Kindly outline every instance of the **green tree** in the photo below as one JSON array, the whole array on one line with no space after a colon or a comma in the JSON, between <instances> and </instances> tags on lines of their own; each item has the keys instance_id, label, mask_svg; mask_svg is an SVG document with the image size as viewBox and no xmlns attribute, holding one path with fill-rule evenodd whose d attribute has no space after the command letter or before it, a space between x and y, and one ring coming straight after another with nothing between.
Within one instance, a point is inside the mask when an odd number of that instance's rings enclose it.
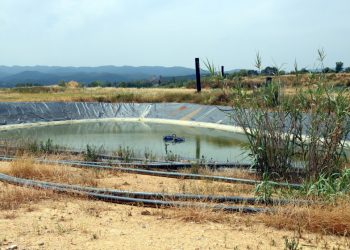
<instances>
[{"instance_id":1,"label":"green tree","mask_svg":"<svg viewBox=\"0 0 350 250\"><path fill-rule=\"evenodd\" d=\"M59 86L61 87L65 87L66 82L64 80L60 80L58 83Z\"/></svg>"},{"instance_id":2,"label":"green tree","mask_svg":"<svg viewBox=\"0 0 350 250\"><path fill-rule=\"evenodd\" d=\"M336 62L336 66L335 69L336 73L338 73L342 71L343 69L343 62Z\"/></svg>"},{"instance_id":3,"label":"green tree","mask_svg":"<svg viewBox=\"0 0 350 250\"><path fill-rule=\"evenodd\" d=\"M309 70L305 69L307 68L303 68L298 72L301 74L305 74L310 73Z\"/></svg>"},{"instance_id":4,"label":"green tree","mask_svg":"<svg viewBox=\"0 0 350 250\"><path fill-rule=\"evenodd\" d=\"M336 72L332 69L328 67L326 67L321 71L324 73L333 73Z\"/></svg>"},{"instance_id":5,"label":"green tree","mask_svg":"<svg viewBox=\"0 0 350 250\"><path fill-rule=\"evenodd\" d=\"M279 72L277 68L278 67L272 67L268 66L263 70L262 69L261 74L264 75L277 75Z\"/></svg>"},{"instance_id":6,"label":"green tree","mask_svg":"<svg viewBox=\"0 0 350 250\"><path fill-rule=\"evenodd\" d=\"M104 84L103 83L102 81L94 81L90 83L89 86L90 87L100 87Z\"/></svg>"}]
</instances>

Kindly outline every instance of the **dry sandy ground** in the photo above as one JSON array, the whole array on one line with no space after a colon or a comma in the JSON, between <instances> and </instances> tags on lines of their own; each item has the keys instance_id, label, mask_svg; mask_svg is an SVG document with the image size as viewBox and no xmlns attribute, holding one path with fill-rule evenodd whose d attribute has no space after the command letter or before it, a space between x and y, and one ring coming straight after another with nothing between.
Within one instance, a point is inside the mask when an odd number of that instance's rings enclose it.
<instances>
[{"instance_id":1,"label":"dry sandy ground","mask_svg":"<svg viewBox=\"0 0 350 250\"><path fill-rule=\"evenodd\" d=\"M19 249L163 249L284 249L284 237L293 238L294 232L277 230L253 223L254 217L242 219L242 215L232 215L233 220L227 223L218 223L207 221L200 223L182 220L178 216L179 210L165 210L136 207L70 198L58 198L58 201L46 200L34 205L27 205L15 211L0 211L0 238L1 250L13 244L18 245ZM322 236L311 234L305 234L299 243L305 249L345 249L350 246L348 239L336 237Z\"/></svg>"},{"instance_id":2,"label":"dry sandy ground","mask_svg":"<svg viewBox=\"0 0 350 250\"><path fill-rule=\"evenodd\" d=\"M0 249L6 249L12 245L17 245L19 249L285 249L285 237L291 239L296 236L296 232L275 229L256 222L257 215L229 214L216 214L212 212L203 210L167 209L145 208L87 200L82 198L51 194L46 198L23 204L15 210L0 210ZM108 174L99 178L99 185L120 188L137 191L182 191L183 186L190 186L185 191L193 190L193 185L201 187L208 185L202 193L207 193L210 188L215 188L217 184L197 181L181 180L125 174L112 175ZM350 249L350 242L349 238L302 233L299 245L306 249ZM216 191L229 194L234 189L231 184L222 184ZM17 187L0 183L0 193ZM3 170L7 168L6 164L1 164Z\"/></svg>"}]
</instances>

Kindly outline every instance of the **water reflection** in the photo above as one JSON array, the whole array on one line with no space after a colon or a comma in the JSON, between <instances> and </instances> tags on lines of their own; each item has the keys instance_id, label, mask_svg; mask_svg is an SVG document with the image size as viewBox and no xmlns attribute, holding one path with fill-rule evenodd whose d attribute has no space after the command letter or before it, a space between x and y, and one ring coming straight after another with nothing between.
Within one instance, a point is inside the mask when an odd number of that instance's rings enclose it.
<instances>
[{"instance_id":1,"label":"water reflection","mask_svg":"<svg viewBox=\"0 0 350 250\"><path fill-rule=\"evenodd\" d=\"M120 146L124 147L128 146L134 149L136 153L142 155L145 149L149 149L155 154L159 156L164 156L170 153L179 155L183 157L200 159L204 157L208 160L225 161L248 162L247 153L243 148L244 142L244 136L233 133L211 129L186 127L182 126L159 124L135 122L94 122L90 123L72 124L41 127L35 127L15 130L0 133L0 138L22 138L35 139L40 141L44 141L50 138L57 144L76 149L84 149L88 143L98 147L102 146L108 151L116 151ZM165 144L163 141L163 135L176 134L177 136L185 138L185 142L172 144L172 143Z\"/></svg>"}]
</instances>

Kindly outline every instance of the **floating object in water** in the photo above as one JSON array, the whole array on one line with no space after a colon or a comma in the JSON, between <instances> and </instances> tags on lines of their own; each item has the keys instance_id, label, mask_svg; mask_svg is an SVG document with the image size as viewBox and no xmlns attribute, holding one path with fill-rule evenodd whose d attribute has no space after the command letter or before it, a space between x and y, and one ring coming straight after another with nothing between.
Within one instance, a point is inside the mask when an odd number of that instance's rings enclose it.
<instances>
[{"instance_id":1,"label":"floating object in water","mask_svg":"<svg viewBox=\"0 0 350 250\"><path fill-rule=\"evenodd\" d=\"M173 135L169 135L163 136L163 141L167 142L180 143L184 142L185 140L184 138L178 137L177 138L176 134L171 134Z\"/></svg>"},{"instance_id":2,"label":"floating object in water","mask_svg":"<svg viewBox=\"0 0 350 250\"><path fill-rule=\"evenodd\" d=\"M163 140L166 142L169 142L174 140L175 137L176 139L176 134L171 134L173 135L169 135L163 136Z\"/></svg>"},{"instance_id":3,"label":"floating object in water","mask_svg":"<svg viewBox=\"0 0 350 250\"><path fill-rule=\"evenodd\" d=\"M180 143L185 141L185 139L184 138L176 137L174 139L175 144L176 143Z\"/></svg>"}]
</instances>

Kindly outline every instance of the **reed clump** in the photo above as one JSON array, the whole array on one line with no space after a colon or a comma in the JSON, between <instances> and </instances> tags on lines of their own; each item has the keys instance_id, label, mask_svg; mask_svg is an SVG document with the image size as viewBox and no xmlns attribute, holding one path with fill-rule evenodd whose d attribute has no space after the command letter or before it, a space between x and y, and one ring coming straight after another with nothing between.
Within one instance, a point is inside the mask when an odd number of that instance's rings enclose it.
<instances>
[{"instance_id":1,"label":"reed clump","mask_svg":"<svg viewBox=\"0 0 350 250\"><path fill-rule=\"evenodd\" d=\"M338 91L326 84L324 73L312 75L318 81L292 96L286 96L281 93L281 85L279 81L274 81L251 94L242 89L238 89L238 96L233 107L232 119L242 128L248 139L248 146L254 161L255 168L261 175L268 174L270 178L278 178L287 179L294 175L297 167L304 170L302 177L308 180L316 180L320 174L330 175L341 172L347 159L345 151L345 139L350 135L350 103L345 89ZM323 52L319 50L319 60L322 68L324 57ZM246 99L255 100L250 102L248 107Z\"/></svg>"}]
</instances>

